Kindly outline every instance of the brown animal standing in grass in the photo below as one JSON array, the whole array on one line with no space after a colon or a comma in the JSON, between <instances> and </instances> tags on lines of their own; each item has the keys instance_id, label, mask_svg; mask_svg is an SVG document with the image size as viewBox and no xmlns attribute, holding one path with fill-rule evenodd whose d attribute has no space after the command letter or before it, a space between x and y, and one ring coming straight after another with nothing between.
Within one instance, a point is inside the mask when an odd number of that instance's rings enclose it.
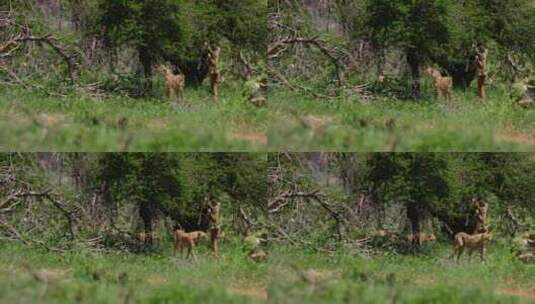
<instances>
[{"instance_id":1,"label":"brown animal standing in grass","mask_svg":"<svg viewBox=\"0 0 535 304\"><path fill-rule=\"evenodd\" d=\"M475 250L479 250L481 260L484 261L485 250L485 246L488 241L492 240L492 235L487 229L483 229L478 233L471 235L463 232L455 234L454 243L454 250L451 258L454 258L457 254L457 261L459 261L461 256L465 249L469 250L468 254L470 259Z\"/></svg>"},{"instance_id":2,"label":"brown animal standing in grass","mask_svg":"<svg viewBox=\"0 0 535 304\"><path fill-rule=\"evenodd\" d=\"M398 241L399 239L399 235L396 233L392 231L384 229L380 229L378 230L377 230L372 233L372 237L379 238L385 238L391 241Z\"/></svg>"},{"instance_id":3,"label":"brown animal standing in grass","mask_svg":"<svg viewBox=\"0 0 535 304\"><path fill-rule=\"evenodd\" d=\"M473 198L472 201L473 208L475 208L475 214L474 219L475 223L475 227L474 231L479 231L485 227L486 227L486 222L488 210L488 204L484 202L481 198Z\"/></svg>"},{"instance_id":4,"label":"brown animal standing in grass","mask_svg":"<svg viewBox=\"0 0 535 304\"><path fill-rule=\"evenodd\" d=\"M216 46L217 47L211 47L208 49L207 62L209 73L211 86L211 90L214 101L218 103L219 97L219 87L222 81L221 76L219 69L219 63L221 48Z\"/></svg>"},{"instance_id":5,"label":"brown animal standing in grass","mask_svg":"<svg viewBox=\"0 0 535 304\"><path fill-rule=\"evenodd\" d=\"M154 232L150 233L141 232L134 234L134 238L135 242L139 245L155 245L159 244L160 240L160 237Z\"/></svg>"},{"instance_id":6,"label":"brown animal standing in grass","mask_svg":"<svg viewBox=\"0 0 535 304\"><path fill-rule=\"evenodd\" d=\"M145 245L150 243L151 241L151 234L149 233L141 232L134 234L134 240L140 245Z\"/></svg>"},{"instance_id":7,"label":"brown animal standing in grass","mask_svg":"<svg viewBox=\"0 0 535 304\"><path fill-rule=\"evenodd\" d=\"M202 231L196 231L187 233L183 230L178 229L174 231L174 243L175 241L174 251L175 257L178 250L183 257L183 251L185 247L187 249L187 253L186 258L192 257L195 261L196 257L194 252L194 248L197 242L207 238L207 234Z\"/></svg>"},{"instance_id":8,"label":"brown animal standing in grass","mask_svg":"<svg viewBox=\"0 0 535 304\"><path fill-rule=\"evenodd\" d=\"M180 74L174 74L171 69L164 65L160 65L157 69L165 76L166 84L166 98L170 98L172 92L179 103L183 100L183 93L185 85L185 79L184 75Z\"/></svg>"},{"instance_id":9,"label":"brown animal standing in grass","mask_svg":"<svg viewBox=\"0 0 535 304\"><path fill-rule=\"evenodd\" d=\"M421 245L425 243L430 242L436 241L436 236L433 234L422 233L418 233L418 234L409 235L408 234L407 239L410 243L414 243L414 241L417 241L419 245Z\"/></svg>"},{"instance_id":10,"label":"brown animal standing in grass","mask_svg":"<svg viewBox=\"0 0 535 304\"><path fill-rule=\"evenodd\" d=\"M210 235L211 239L212 252L215 257L219 257L219 247L218 245L220 237L221 232L220 221L220 203L212 199L209 204Z\"/></svg>"},{"instance_id":11,"label":"brown animal standing in grass","mask_svg":"<svg viewBox=\"0 0 535 304\"><path fill-rule=\"evenodd\" d=\"M254 261L258 263L263 262L265 262L267 259L267 253L260 249L252 249L249 253L249 257Z\"/></svg>"},{"instance_id":12,"label":"brown animal standing in grass","mask_svg":"<svg viewBox=\"0 0 535 304\"><path fill-rule=\"evenodd\" d=\"M433 82L434 86L437 90L438 96L443 96L446 100L450 100L451 98L453 82L451 77L444 77L438 70L431 67L426 67L425 72L426 74L433 79Z\"/></svg>"},{"instance_id":13,"label":"brown animal standing in grass","mask_svg":"<svg viewBox=\"0 0 535 304\"><path fill-rule=\"evenodd\" d=\"M146 234L147 233L141 232L134 234L134 241L139 244L145 244L147 239Z\"/></svg>"},{"instance_id":14,"label":"brown animal standing in grass","mask_svg":"<svg viewBox=\"0 0 535 304\"><path fill-rule=\"evenodd\" d=\"M486 70L487 62L488 52L482 44L479 44L475 49L476 54L473 65L474 66L477 79L478 83L478 95L481 99L485 99L485 87L487 76Z\"/></svg>"}]
</instances>

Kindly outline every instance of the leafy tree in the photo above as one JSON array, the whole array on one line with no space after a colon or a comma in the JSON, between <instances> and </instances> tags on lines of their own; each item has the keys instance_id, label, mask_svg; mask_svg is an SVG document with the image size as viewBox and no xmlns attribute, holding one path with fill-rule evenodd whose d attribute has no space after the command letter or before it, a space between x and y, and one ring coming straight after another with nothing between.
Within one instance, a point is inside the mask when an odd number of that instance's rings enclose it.
<instances>
[{"instance_id":1,"label":"leafy tree","mask_svg":"<svg viewBox=\"0 0 535 304\"><path fill-rule=\"evenodd\" d=\"M405 0L399 1L369 0L364 15L365 20L363 29L358 31L364 36L370 35L375 42L388 48L401 49L405 55L412 80L412 95L415 99L420 96L420 69L423 62L439 63L453 78L455 85L468 85L475 75L471 65L474 53L474 44L482 43L494 49L493 57L505 60L508 52L516 52L532 58L535 53L535 9L530 0L495 0L491 1L473 0L457 2L440 0Z\"/></svg>"},{"instance_id":2,"label":"leafy tree","mask_svg":"<svg viewBox=\"0 0 535 304\"><path fill-rule=\"evenodd\" d=\"M368 17L367 24L371 32L371 36L381 44L387 47L394 47L401 48L405 55L409 67L412 80L412 96L417 99L420 95L420 71L421 65L425 58L441 47L441 45L448 42L450 35L447 18L448 14L448 2L440 0L403 0L399 1L377 0L372 0L368 3L367 12Z\"/></svg>"},{"instance_id":3,"label":"leafy tree","mask_svg":"<svg viewBox=\"0 0 535 304\"><path fill-rule=\"evenodd\" d=\"M139 208L140 216L147 231L152 231L152 222L160 213L169 217L187 229L206 229L208 224L206 216L206 199L211 197L224 203L227 212L238 214L240 208L248 209L259 215L265 211L265 201L266 183L265 179L266 165L264 156L260 154L207 153L181 154L143 153L141 154L105 154L99 161L96 183L102 185L103 193L108 195L108 200L133 204ZM118 203L109 202L108 206L113 206Z\"/></svg>"},{"instance_id":4,"label":"leafy tree","mask_svg":"<svg viewBox=\"0 0 535 304\"><path fill-rule=\"evenodd\" d=\"M526 155L489 153L443 154L408 153L406 154L374 154L368 160L367 164L368 168L364 182L373 187L375 194L375 199L382 200L384 204L395 204L404 203L407 211L407 216L414 232L419 232L419 224L423 215L427 213L440 220L445 226L446 231L450 232L471 231L474 224L466 216L471 212L470 201L474 196L479 196L491 202L491 210L495 210L495 214L504 214L507 208L512 207L534 213L533 197L535 190L529 185L535 177L532 173L535 165L532 158Z\"/></svg>"},{"instance_id":5,"label":"leafy tree","mask_svg":"<svg viewBox=\"0 0 535 304\"><path fill-rule=\"evenodd\" d=\"M225 52L247 51L263 59L267 34L266 22L267 6L264 1L250 0L231 0L227 1L209 0L202 0L198 1L181 1L181 7L180 18L184 40L174 51L167 54L165 59L175 64L184 72L189 83L195 85L200 84L207 75L208 69L204 61L206 56L206 44L222 46Z\"/></svg>"},{"instance_id":6,"label":"leafy tree","mask_svg":"<svg viewBox=\"0 0 535 304\"><path fill-rule=\"evenodd\" d=\"M102 190L109 200L113 200L117 202L126 202L138 206L139 214L143 221L145 232L152 232L152 222L158 212L162 207L182 196L182 186L178 174L178 161L177 157L171 154L151 153L145 154L105 154L99 161L98 173L96 182L103 185ZM110 202L109 205L117 205Z\"/></svg>"},{"instance_id":7,"label":"leafy tree","mask_svg":"<svg viewBox=\"0 0 535 304\"><path fill-rule=\"evenodd\" d=\"M179 8L177 1L167 0L134 0L130 1L116 0L106 0L100 2L100 8L101 14L99 24L117 47L126 44L133 45L137 52L139 61L142 67L142 72L146 81L147 89L150 89L150 79L152 75L152 68L158 58L178 47L182 41L181 27L179 20Z\"/></svg>"},{"instance_id":8,"label":"leafy tree","mask_svg":"<svg viewBox=\"0 0 535 304\"><path fill-rule=\"evenodd\" d=\"M416 234L420 233L421 227L421 222L425 213L433 203L445 197L449 194L449 188L447 182L444 177L444 172L447 167L447 163L437 154L415 153L404 153L402 154L376 154L371 157L368 164L370 168L368 172L369 183L375 186L382 185L378 188L372 187L376 200L380 197L389 204L404 204L407 213L407 217L411 225L412 232ZM384 192L379 196L378 191Z\"/></svg>"}]
</instances>

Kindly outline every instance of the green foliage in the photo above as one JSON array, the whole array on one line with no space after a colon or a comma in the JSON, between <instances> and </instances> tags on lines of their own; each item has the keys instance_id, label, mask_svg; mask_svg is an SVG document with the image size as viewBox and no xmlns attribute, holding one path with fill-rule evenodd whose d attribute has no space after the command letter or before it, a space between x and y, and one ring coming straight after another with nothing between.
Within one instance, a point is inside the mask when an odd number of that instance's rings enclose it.
<instances>
[{"instance_id":1,"label":"green foliage","mask_svg":"<svg viewBox=\"0 0 535 304\"><path fill-rule=\"evenodd\" d=\"M266 169L265 156L261 154L180 154L144 153L142 154L106 154L100 157L96 175L95 183L105 187L117 201L132 204L139 205L141 217L150 224L151 219L156 218L159 211L173 219L184 227L191 228L206 228L206 199L213 198L223 203L226 212L233 214L241 207L249 207L257 214L261 215L265 207L264 203L266 188L265 175ZM204 219L199 223L199 217Z\"/></svg>"},{"instance_id":2,"label":"green foliage","mask_svg":"<svg viewBox=\"0 0 535 304\"><path fill-rule=\"evenodd\" d=\"M491 205L491 210L495 209L495 214L502 214L506 208L511 207L533 213L535 190L526 184L533 182L535 165L532 155L479 153L457 154L447 154L404 153L400 154L372 154L368 163L366 177L363 182L371 185L372 191L384 193L375 193L376 197L380 197L384 203L398 204L405 202L408 206L415 205L422 210L426 210L445 223L449 225L450 229L467 231L467 226L466 216L471 212L469 202L473 197L480 196Z\"/></svg>"},{"instance_id":3,"label":"green foliage","mask_svg":"<svg viewBox=\"0 0 535 304\"><path fill-rule=\"evenodd\" d=\"M145 77L145 81L150 81L149 78L152 74L152 67L155 63L157 59L175 49L181 44L182 40L178 16L179 8L175 1L167 0L139 0L126 2L121 0L115 0L111 1L100 1L100 8L101 14L99 24L104 30L104 35L107 35L115 46L120 46L127 43L132 44L138 53L140 63Z\"/></svg>"},{"instance_id":4,"label":"green foliage","mask_svg":"<svg viewBox=\"0 0 535 304\"><path fill-rule=\"evenodd\" d=\"M127 96L131 97L136 98L142 97L145 93L143 90L144 81L135 75L127 74L115 74L111 76L98 76L102 82L100 89L105 92L113 94Z\"/></svg>"},{"instance_id":5,"label":"green foliage","mask_svg":"<svg viewBox=\"0 0 535 304\"><path fill-rule=\"evenodd\" d=\"M126 42L130 42L139 47L143 47L150 48L154 55L161 54L166 47L172 47L172 43L180 43L180 30L176 13L180 10L175 1L162 0L138 1L102 1L99 8L102 12L100 24L106 27L106 30L114 41L119 45Z\"/></svg>"},{"instance_id":6,"label":"green foliage","mask_svg":"<svg viewBox=\"0 0 535 304\"><path fill-rule=\"evenodd\" d=\"M261 1L252 0L242 1L222 1L206 0L200 1L152 0L150 1L102 1L100 9L102 13L100 23L107 28L109 34L116 45L120 45L127 42L132 43L138 47L147 48L152 58L172 58L177 57L184 61L197 60L205 43L218 44L230 43L233 48L244 48L256 50L266 44L266 30L265 23L266 5Z\"/></svg>"},{"instance_id":7,"label":"green foliage","mask_svg":"<svg viewBox=\"0 0 535 304\"><path fill-rule=\"evenodd\" d=\"M533 58L535 51L535 45L533 41L535 41L535 7L531 1L521 0L495 0L489 1L477 0L467 1L472 4L472 8L479 13L483 22L477 30L483 33L483 37L487 36L495 41L500 45L510 50L521 52Z\"/></svg>"},{"instance_id":8,"label":"green foliage","mask_svg":"<svg viewBox=\"0 0 535 304\"><path fill-rule=\"evenodd\" d=\"M526 185L534 180L535 161L534 154L500 153L327 153L310 155L294 153L273 155L269 160L270 174L277 177L270 187L272 219L289 234L289 239L300 240L307 246L342 246L344 241L359 240L374 236L374 228L390 230L393 235L386 234L372 240L371 245L393 252L409 252L414 249L405 238L406 234L424 231L433 231L439 237L449 237L458 232L471 232L474 228L472 198L480 197L489 204L489 224L494 233L514 234L529 228L529 222L535 213L535 189ZM320 193L321 200L328 202L330 210L325 210L323 205L317 204L315 199L309 199L306 193ZM345 240L333 243L333 235L345 233ZM517 220L511 219L511 214L526 215ZM305 193L304 197L292 195L287 193ZM294 205L299 206L301 212L295 212Z\"/></svg>"},{"instance_id":9,"label":"green foliage","mask_svg":"<svg viewBox=\"0 0 535 304\"><path fill-rule=\"evenodd\" d=\"M408 79L402 76L400 77L387 77L381 82L374 81L369 89L370 92L376 95L395 100L395 99L406 100L410 98L410 92L408 84Z\"/></svg>"},{"instance_id":10,"label":"green foliage","mask_svg":"<svg viewBox=\"0 0 535 304\"><path fill-rule=\"evenodd\" d=\"M396 1L372 0L367 2L366 11L356 11L359 16L354 18L365 20L363 26L355 30L361 36L370 35L375 40L387 48L415 49L419 61L425 61L438 64L449 72L457 85L466 86L473 77L473 71L469 69L473 55L473 48L475 43L483 43L490 49L491 61L497 64L503 61L510 52L518 53L531 58L535 52L535 27L535 8L529 0L501 1L481 1L477 0L457 2L437 0L433 1ZM496 71L498 75L505 76L505 71Z\"/></svg>"},{"instance_id":11,"label":"green foliage","mask_svg":"<svg viewBox=\"0 0 535 304\"><path fill-rule=\"evenodd\" d=\"M244 48L254 50L265 47L267 34L267 29L265 25L267 10L267 6L265 1L251 0L232 0L228 1L206 0L196 1L193 8L197 14L195 18L191 21L198 37L194 40L204 40L201 42L221 43L223 39L228 40L234 48Z\"/></svg>"},{"instance_id":12,"label":"green foliage","mask_svg":"<svg viewBox=\"0 0 535 304\"><path fill-rule=\"evenodd\" d=\"M100 161L98 177L95 183L108 185L117 200L123 200L135 202L146 201L159 205L180 196L182 191L181 186L177 178L178 160L175 155L171 154L153 153L146 153L142 154L104 154Z\"/></svg>"},{"instance_id":13,"label":"green foliage","mask_svg":"<svg viewBox=\"0 0 535 304\"><path fill-rule=\"evenodd\" d=\"M417 48L422 55L427 55L448 41L450 35L447 25L447 1L438 0L430 1L415 1L411 0L394 2L383 0L375 0L369 2L367 7L369 18L367 23L371 30L372 36L385 45L390 46L398 46L404 48Z\"/></svg>"}]
</instances>

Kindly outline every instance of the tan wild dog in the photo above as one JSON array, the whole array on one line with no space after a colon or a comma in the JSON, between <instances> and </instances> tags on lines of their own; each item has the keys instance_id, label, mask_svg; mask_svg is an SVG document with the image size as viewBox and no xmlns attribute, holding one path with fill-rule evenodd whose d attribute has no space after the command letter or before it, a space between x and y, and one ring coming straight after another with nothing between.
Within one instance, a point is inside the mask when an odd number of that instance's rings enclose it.
<instances>
[{"instance_id":1,"label":"tan wild dog","mask_svg":"<svg viewBox=\"0 0 535 304\"><path fill-rule=\"evenodd\" d=\"M179 103L183 100L183 93L185 85L185 79L184 75L180 74L174 74L171 69L166 66L162 64L158 66L157 70L163 74L164 74L166 82L166 89L165 93L167 98L170 98L172 92Z\"/></svg>"},{"instance_id":2,"label":"tan wild dog","mask_svg":"<svg viewBox=\"0 0 535 304\"><path fill-rule=\"evenodd\" d=\"M485 227L486 227L486 222L488 210L488 204L484 202L481 198L477 197L472 199L472 205L475 210L474 220L476 225L474 231L479 231Z\"/></svg>"},{"instance_id":3,"label":"tan wild dog","mask_svg":"<svg viewBox=\"0 0 535 304\"><path fill-rule=\"evenodd\" d=\"M434 234L421 233L417 234L407 235L407 240L411 243L413 243L415 240L418 241L418 244L421 245L425 243L430 242L436 241L436 237Z\"/></svg>"},{"instance_id":4,"label":"tan wild dog","mask_svg":"<svg viewBox=\"0 0 535 304\"><path fill-rule=\"evenodd\" d=\"M208 66L210 79L212 96L214 101L218 103L219 97L219 87L222 81L221 74L219 70L219 64L221 48L216 46L214 47L209 47L207 57L207 64Z\"/></svg>"},{"instance_id":5,"label":"tan wild dog","mask_svg":"<svg viewBox=\"0 0 535 304\"><path fill-rule=\"evenodd\" d=\"M134 240L137 244L142 245L146 244L147 242L147 234L143 232L139 232L134 235Z\"/></svg>"},{"instance_id":6,"label":"tan wild dog","mask_svg":"<svg viewBox=\"0 0 535 304\"><path fill-rule=\"evenodd\" d=\"M153 232L151 233L139 232L134 235L134 241L139 245L158 245L160 242L160 238L157 233Z\"/></svg>"},{"instance_id":7,"label":"tan wild dog","mask_svg":"<svg viewBox=\"0 0 535 304\"><path fill-rule=\"evenodd\" d=\"M426 67L425 72L426 74L433 79L433 82L434 86L437 90L437 92L438 96L442 96L443 97L447 100L451 100L453 82L451 77L444 77L440 72L440 71L431 67Z\"/></svg>"},{"instance_id":8,"label":"tan wild dog","mask_svg":"<svg viewBox=\"0 0 535 304\"><path fill-rule=\"evenodd\" d=\"M208 212L209 210L210 232L210 236L213 256L218 257L219 255L219 240L221 236L220 215L220 210L221 204L213 199L210 199Z\"/></svg>"},{"instance_id":9,"label":"tan wild dog","mask_svg":"<svg viewBox=\"0 0 535 304\"><path fill-rule=\"evenodd\" d=\"M187 233L183 230L178 229L174 231L174 239L175 243L174 250L175 257L178 250L183 257L183 249L187 247L187 253L186 258L192 257L195 261L196 257L194 253L194 248L197 242L207 238L207 234L202 231L196 231Z\"/></svg>"},{"instance_id":10,"label":"tan wild dog","mask_svg":"<svg viewBox=\"0 0 535 304\"><path fill-rule=\"evenodd\" d=\"M388 239L390 241L398 241L400 238L400 236L395 232L385 229L380 229L373 232L372 231L371 237L376 238L384 239Z\"/></svg>"},{"instance_id":11,"label":"tan wild dog","mask_svg":"<svg viewBox=\"0 0 535 304\"><path fill-rule=\"evenodd\" d=\"M252 249L249 253L249 258L258 263L263 262L265 262L267 259L267 253L260 249Z\"/></svg>"},{"instance_id":12,"label":"tan wild dog","mask_svg":"<svg viewBox=\"0 0 535 304\"><path fill-rule=\"evenodd\" d=\"M485 86L487 78L487 74L486 72L488 52L486 48L482 44L478 44L478 45L475 49L475 53L476 53L473 64L475 71L478 83L478 95L481 99L485 99Z\"/></svg>"},{"instance_id":13,"label":"tan wild dog","mask_svg":"<svg viewBox=\"0 0 535 304\"><path fill-rule=\"evenodd\" d=\"M470 259L475 250L479 250L481 260L484 261L486 243L492 240L492 234L486 229L482 229L480 232L472 235L463 232L455 234L454 243L454 249L453 253L450 258L454 258L457 254L457 261L459 261L461 256L465 249L469 250L468 254Z\"/></svg>"}]
</instances>

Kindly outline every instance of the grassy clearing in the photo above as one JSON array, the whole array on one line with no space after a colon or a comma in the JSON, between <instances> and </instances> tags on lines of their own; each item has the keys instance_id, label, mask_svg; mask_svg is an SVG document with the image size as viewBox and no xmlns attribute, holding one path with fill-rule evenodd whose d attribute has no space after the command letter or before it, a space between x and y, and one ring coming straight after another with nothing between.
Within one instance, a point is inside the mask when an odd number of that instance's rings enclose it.
<instances>
[{"instance_id":1,"label":"grassy clearing","mask_svg":"<svg viewBox=\"0 0 535 304\"><path fill-rule=\"evenodd\" d=\"M525 110L509 101L507 91L491 90L488 102L482 105L471 93L456 92L455 99L451 104L440 103L435 100L419 102L380 100L366 104L345 100L328 101L315 99L286 91L274 92L270 97L270 108L259 109L247 104L239 88L225 87L222 94L223 102L218 106L214 106L208 93L205 89L185 91L189 106L179 108L160 100L139 100L117 97L101 100L72 95L65 98L48 97L13 89L0 89L0 150L7 151L240 151L314 151L467 151L532 151L535 147L535 110Z\"/></svg>"},{"instance_id":2,"label":"grassy clearing","mask_svg":"<svg viewBox=\"0 0 535 304\"><path fill-rule=\"evenodd\" d=\"M532 151L535 147L535 110L525 110L514 104L510 100L506 91L495 89L490 92L488 100L484 105L471 93L454 92L454 101L450 104L441 103L434 100L425 100L417 103L408 101L373 101L367 104L346 100L320 100L286 91L273 92L270 98L274 119L269 130L269 145L271 150L311 151L315 150L330 151L508 151Z\"/></svg>"},{"instance_id":3,"label":"grassy clearing","mask_svg":"<svg viewBox=\"0 0 535 304\"><path fill-rule=\"evenodd\" d=\"M535 303L535 285L533 281L535 274L535 265L525 265L512 259L508 248L497 245L490 246L488 260L484 264L475 258L471 261L464 259L458 264L448 259L451 248L437 245L420 256L398 256L390 255L370 257L352 255L339 251L333 256L299 252L294 249L277 249L271 256L270 277L277 280L272 280L268 290L270 298L274 303L449 303Z\"/></svg>"},{"instance_id":4,"label":"grassy clearing","mask_svg":"<svg viewBox=\"0 0 535 304\"><path fill-rule=\"evenodd\" d=\"M185 96L188 106L179 108L161 100L136 100L127 98L115 97L105 100L97 100L82 96L72 95L65 98L49 97L14 89L0 88L0 150L11 151L154 151L265 151L268 109L259 109L249 105L241 94L240 88L224 87L222 91L222 100L220 105L215 106L205 88L186 90Z\"/></svg>"},{"instance_id":5,"label":"grassy clearing","mask_svg":"<svg viewBox=\"0 0 535 304\"><path fill-rule=\"evenodd\" d=\"M206 247L199 247L199 261L193 262L173 257L169 249L150 255L119 253L98 254L83 250L59 255L8 243L0 243L0 303L61 303L65 302L88 303L263 303L267 302L278 303L449 303L535 303L535 265L528 265L515 261L507 247L499 244L490 245L487 262L482 263L476 258L469 262L466 257L458 264L448 259L451 248L437 244L426 249L424 254L416 256L378 255L371 257L355 254L343 249L330 256L284 247L273 247L267 264L256 264L248 260L240 244L227 242L222 246L222 258L218 260L211 258ZM46 281L35 279L35 273Z\"/></svg>"},{"instance_id":6,"label":"grassy clearing","mask_svg":"<svg viewBox=\"0 0 535 304\"><path fill-rule=\"evenodd\" d=\"M222 257L218 260L211 257L205 248L199 248L199 258L196 263L173 257L170 250L154 255L139 255L123 253L98 254L81 250L61 255L46 253L39 249L30 249L8 243L0 243L0 303L186 303L261 303L266 301L267 264L256 264L246 259L239 244L224 244ZM34 278L35 274L45 281Z\"/></svg>"}]
</instances>

